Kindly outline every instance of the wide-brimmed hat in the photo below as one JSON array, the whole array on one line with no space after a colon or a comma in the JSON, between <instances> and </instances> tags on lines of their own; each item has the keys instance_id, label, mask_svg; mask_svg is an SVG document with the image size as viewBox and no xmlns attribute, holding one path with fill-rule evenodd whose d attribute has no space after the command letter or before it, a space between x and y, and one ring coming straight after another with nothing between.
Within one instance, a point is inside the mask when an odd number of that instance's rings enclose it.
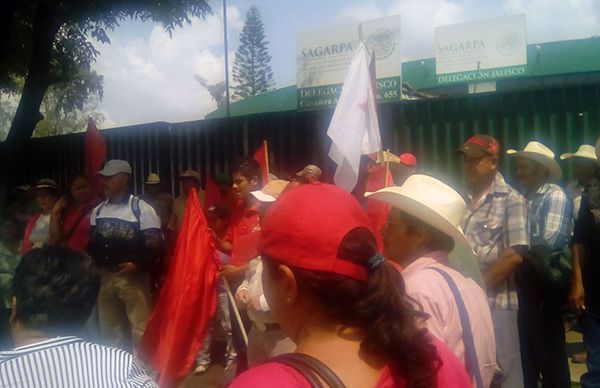
<instances>
[{"instance_id":1,"label":"wide-brimmed hat","mask_svg":"<svg viewBox=\"0 0 600 388\"><path fill-rule=\"evenodd\" d=\"M191 169L184 170L179 176L180 179L192 178L197 180L199 183L201 180L201 178L199 173L198 172Z\"/></svg>"},{"instance_id":2,"label":"wide-brimmed hat","mask_svg":"<svg viewBox=\"0 0 600 388\"><path fill-rule=\"evenodd\" d=\"M160 184L160 177L158 174L154 173L149 173L149 174L146 181L145 180L145 184L150 185L155 185Z\"/></svg>"},{"instance_id":3,"label":"wide-brimmed hat","mask_svg":"<svg viewBox=\"0 0 600 388\"><path fill-rule=\"evenodd\" d=\"M522 152L512 149L506 151L507 155L522 157L532 160L540 164L548 170L552 179L560 179L562 176L562 170L555 158L555 153L542 143L535 141L530 141Z\"/></svg>"},{"instance_id":4,"label":"wide-brimmed hat","mask_svg":"<svg viewBox=\"0 0 600 388\"><path fill-rule=\"evenodd\" d=\"M584 144L579 147L575 153L565 153L560 156L560 159L563 160L576 157L577 158L581 158L593 160L597 160L596 152L595 151L595 147L591 145Z\"/></svg>"},{"instance_id":5,"label":"wide-brimmed hat","mask_svg":"<svg viewBox=\"0 0 600 388\"><path fill-rule=\"evenodd\" d=\"M58 186L55 180L49 179L45 178L47 179L42 179L37 182L35 186L36 190L40 190L44 189L56 191L58 190Z\"/></svg>"},{"instance_id":6,"label":"wide-brimmed hat","mask_svg":"<svg viewBox=\"0 0 600 388\"><path fill-rule=\"evenodd\" d=\"M289 183L289 181L276 179L268 182L261 190L253 191L251 193L258 201L267 203L274 202L281 194L285 189Z\"/></svg>"},{"instance_id":7,"label":"wide-brimmed hat","mask_svg":"<svg viewBox=\"0 0 600 388\"><path fill-rule=\"evenodd\" d=\"M452 238L456 244L462 244L471 247L462 231L460 225L466 210L466 204L462 196L452 188L439 180L430 176L419 174L412 174L402 186L384 188L372 193L365 193L366 197L387 203L420 220L428 225Z\"/></svg>"}]
</instances>

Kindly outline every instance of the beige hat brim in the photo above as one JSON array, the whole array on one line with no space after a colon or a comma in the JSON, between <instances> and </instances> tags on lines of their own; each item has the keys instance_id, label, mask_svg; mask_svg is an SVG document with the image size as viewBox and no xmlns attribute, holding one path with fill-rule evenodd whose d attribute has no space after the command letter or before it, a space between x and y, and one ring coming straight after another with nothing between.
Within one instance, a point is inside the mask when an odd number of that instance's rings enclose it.
<instances>
[{"instance_id":1,"label":"beige hat brim","mask_svg":"<svg viewBox=\"0 0 600 388\"><path fill-rule=\"evenodd\" d=\"M273 195L266 194L261 191L254 191L250 193L259 201L265 203L271 203L276 201L276 199Z\"/></svg>"},{"instance_id":2,"label":"beige hat brim","mask_svg":"<svg viewBox=\"0 0 600 388\"><path fill-rule=\"evenodd\" d=\"M512 149L506 151L506 155L526 158L534 161L540 164L546 168L549 172L551 178L557 180L562 178L562 169L556 160L547 156L534 152L523 151L519 151Z\"/></svg>"},{"instance_id":3,"label":"beige hat brim","mask_svg":"<svg viewBox=\"0 0 600 388\"><path fill-rule=\"evenodd\" d=\"M565 153L560 156L561 161L562 160L564 160L569 159L574 157L586 159L594 161L598 160L596 159L598 158L593 158L589 156L575 153Z\"/></svg>"},{"instance_id":4,"label":"beige hat brim","mask_svg":"<svg viewBox=\"0 0 600 388\"><path fill-rule=\"evenodd\" d=\"M440 214L431 209L420 202L409 197L389 189L394 188L384 188L375 192L369 192L365 193L365 197L378 200L389 204L424 222L437 230L447 235L453 239L455 244L462 244L468 247L471 247L466 237L460 229L453 225L450 221Z\"/></svg>"}]
</instances>

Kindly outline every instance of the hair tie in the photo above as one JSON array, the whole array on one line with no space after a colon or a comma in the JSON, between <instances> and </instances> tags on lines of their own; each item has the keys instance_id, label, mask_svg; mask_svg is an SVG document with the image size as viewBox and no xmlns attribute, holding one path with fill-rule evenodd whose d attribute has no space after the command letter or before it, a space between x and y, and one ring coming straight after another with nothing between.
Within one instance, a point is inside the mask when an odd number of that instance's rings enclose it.
<instances>
[{"instance_id":1,"label":"hair tie","mask_svg":"<svg viewBox=\"0 0 600 388\"><path fill-rule=\"evenodd\" d=\"M368 261L368 269L370 273L371 273L376 270L382 265L385 260L384 256L380 253L378 252L372 256Z\"/></svg>"}]
</instances>

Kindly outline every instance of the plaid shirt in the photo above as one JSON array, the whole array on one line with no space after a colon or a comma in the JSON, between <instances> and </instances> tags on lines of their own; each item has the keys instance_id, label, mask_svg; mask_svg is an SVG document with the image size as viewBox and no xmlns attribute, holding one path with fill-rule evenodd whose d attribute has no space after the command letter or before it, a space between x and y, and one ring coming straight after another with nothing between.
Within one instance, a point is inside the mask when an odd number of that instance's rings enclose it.
<instances>
[{"instance_id":1,"label":"plaid shirt","mask_svg":"<svg viewBox=\"0 0 600 388\"><path fill-rule=\"evenodd\" d=\"M565 192L556 184L546 183L539 188L532 198L528 200L529 208L531 233L530 236L532 246L542 246L546 247L553 252L562 251L570 238L573 207Z\"/></svg>"},{"instance_id":2,"label":"plaid shirt","mask_svg":"<svg viewBox=\"0 0 600 388\"><path fill-rule=\"evenodd\" d=\"M487 271L498 259L501 254L508 248L518 246L529 246L529 222L527 210L527 203L524 197L504 181L502 174L497 173L489 190L485 197L477 207L473 208L471 195L467 197L468 207L467 214L463 223L463 230L468 240L472 245L477 256L482 272ZM497 286L488 290L488 300L492 308L501 309L518 309L518 300L514 272L506 280Z\"/></svg>"}]
</instances>

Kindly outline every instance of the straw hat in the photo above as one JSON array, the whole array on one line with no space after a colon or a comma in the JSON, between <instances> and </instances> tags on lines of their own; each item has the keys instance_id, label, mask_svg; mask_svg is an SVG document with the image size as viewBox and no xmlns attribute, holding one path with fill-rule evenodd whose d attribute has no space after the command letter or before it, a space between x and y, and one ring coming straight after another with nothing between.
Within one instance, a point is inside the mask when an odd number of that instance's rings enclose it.
<instances>
[{"instance_id":1,"label":"straw hat","mask_svg":"<svg viewBox=\"0 0 600 388\"><path fill-rule=\"evenodd\" d=\"M584 144L579 147L575 153L565 153L560 156L560 159L563 160L575 157L580 158L590 159L593 160L597 160L597 158L594 146L585 144Z\"/></svg>"},{"instance_id":2,"label":"straw hat","mask_svg":"<svg viewBox=\"0 0 600 388\"><path fill-rule=\"evenodd\" d=\"M149 173L149 174L145 183L145 184L149 185L153 185L160 184L160 177L158 174L154 173Z\"/></svg>"},{"instance_id":3,"label":"straw hat","mask_svg":"<svg viewBox=\"0 0 600 388\"><path fill-rule=\"evenodd\" d=\"M562 176L562 170L555 158L555 154L548 147L541 143L536 141L530 141L522 152L512 149L507 150L506 153L511 156L520 156L534 161L545 167L549 171L551 179L560 179Z\"/></svg>"},{"instance_id":4,"label":"straw hat","mask_svg":"<svg viewBox=\"0 0 600 388\"><path fill-rule=\"evenodd\" d=\"M372 193L365 193L366 197L378 200L387 203L420 220L452 238L456 244L461 244L471 247L459 226L466 211L466 204L461 195L448 185L430 176L419 174L412 174L402 186L384 188Z\"/></svg>"}]
</instances>

